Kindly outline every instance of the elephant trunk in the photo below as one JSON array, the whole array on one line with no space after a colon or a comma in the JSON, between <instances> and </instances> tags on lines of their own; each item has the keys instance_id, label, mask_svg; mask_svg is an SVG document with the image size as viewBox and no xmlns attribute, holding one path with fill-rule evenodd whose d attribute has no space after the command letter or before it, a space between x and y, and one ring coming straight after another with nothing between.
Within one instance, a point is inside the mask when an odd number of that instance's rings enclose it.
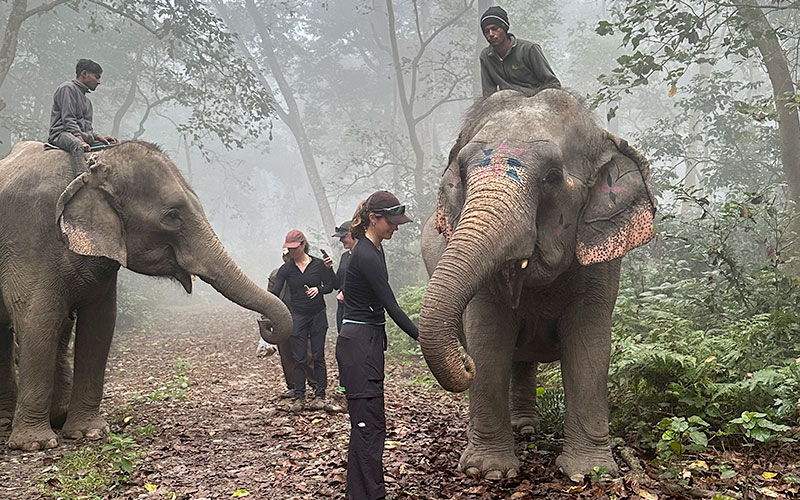
<instances>
[{"instance_id":1,"label":"elephant trunk","mask_svg":"<svg viewBox=\"0 0 800 500\"><path fill-rule=\"evenodd\" d=\"M205 242L194 246L183 252L179 251L177 256L180 266L190 273L198 276L231 301L243 307L260 313L271 322L272 330L262 331L262 338L271 343L279 343L289 338L292 328L292 319L287 307L277 296L261 288L248 278L231 257L207 222L203 220L200 231L201 236L195 241Z\"/></svg>"},{"instance_id":2,"label":"elephant trunk","mask_svg":"<svg viewBox=\"0 0 800 500\"><path fill-rule=\"evenodd\" d=\"M509 215L525 213L519 196L510 191L507 183L489 183L469 192L460 221L429 282L420 313L419 326L419 339L423 354L430 369L442 387L451 392L461 392L468 389L475 375L474 362L468 354L459 353L458 342L462 329L462 317L467 305L481 287L486 285L509 260L509 256L527 250L514 250L521 247L519 241L511 237L525 222Z\"/></svg>"}]
</instances>

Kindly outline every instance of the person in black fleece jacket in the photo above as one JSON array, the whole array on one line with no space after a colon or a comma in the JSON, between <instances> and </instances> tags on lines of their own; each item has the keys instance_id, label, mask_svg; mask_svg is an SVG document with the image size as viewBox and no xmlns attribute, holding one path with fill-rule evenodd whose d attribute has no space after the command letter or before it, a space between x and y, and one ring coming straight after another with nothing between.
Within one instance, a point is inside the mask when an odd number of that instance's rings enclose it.
<instances>
[{"instance_id":1,"label":"person in black fleece jacket","mask_svg":"<svg viewBox=\"0 0 800 500\"><path fill-rule=\"evenodd\" d=\"M341 385L345 390L350 418L351 430L347 466L346 498L354 500L374 500L384 498L386 494L383 476L382 457L386 432L383 385L384 379L384 353L387 343L385 331L385 311L400 328L415 340L418 336L417 327L400 308L388 281L388 275L382 242L391 238L399 225L412 221L405 213L405 208L393 194L386 191L377 191L359 205L351 225L351 235L357 240L347 270L343 325L337 341L336 354Z\"/></svg>"},{"instance_id":2,"label":"person in black fleece jacket","mask_svg":"<svg viewBox=\"0 0 800 500\"><path fill-rule=\"evenodd\" d=\"M290 310L293 322L293 329L289 339L292 356L295 363L293 370L294 402L290 410L297 414L305 409L305 386L306 378L304 368L306 361L308 340L310 340L316 383L315 394L308 409L319 410L326 408L325 393L327 382L327 376L324 353L325 339L328 325L323 295L331 292L336 280L332 261L329 256L322 259L308 255L308 242L301 231L295 229L288 232L283 247L289 249L288 255L290 259L279 268L269 291L276 295L280 294L285 282L288 286L291 303Z\"/></svg>"}]
</instances>

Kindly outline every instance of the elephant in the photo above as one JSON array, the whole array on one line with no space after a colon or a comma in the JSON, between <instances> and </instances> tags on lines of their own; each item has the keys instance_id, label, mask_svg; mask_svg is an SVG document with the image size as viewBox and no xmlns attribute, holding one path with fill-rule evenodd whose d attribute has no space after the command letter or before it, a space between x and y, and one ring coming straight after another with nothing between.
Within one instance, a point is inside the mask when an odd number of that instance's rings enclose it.
<instances>
[{"instance_id":1,"label":"elephant","mask_svg":"<svg viewBox=\"0 0 800 500\"><path fill-rule=\"evenodd\" d=\"M61 427L62 437L100 439L108 435L109 427L100 412L105 368L116 319L117 274L121 265L137 273L174 279L190 294L194 275L200 277L228 299L248 309L261 313L273 326L267 335L272 342L287 338L293 328L289 311L277 297L253 283L231 258L209 224L197 196L168 156L155 144L133 140L108 149L87 154L88 171L72 180L68 153L58 150L45 151L43 142L28 141L16 144L6 158L0 161L0 295L0 426L11 429L7 444L11 449L33 450L57 447L59 439L53 428ZM67 358L74 325L73 368Z\"/></svg>"},{"instance_id":2,"label":"elephant","mask_svg":"<svg viewBox=\"0 0 800 500\"><path fill-rule=\"evenodd\" d=\"M442 178L436 210L423 226L422 253L430 278L419 315L419 338L425 361L442 388L458 393L469 389L470 416L466 444L457 468L470 476L497 479L516 476L520 463L514 453L514 432L533 434L539 422L536 406L536 372L538 363L560 360L565 398L565 443L556 464L570 479L579 480L596 465L618 475L609 442L607 381L611 347L611 318L619 287L621 256L653 238L656 206L647 160L625 141L596 125L579 100L563 89L547 89L529 98L511 90L501 91L475 103L468 112Z\"/></svg>"}]
</instances>

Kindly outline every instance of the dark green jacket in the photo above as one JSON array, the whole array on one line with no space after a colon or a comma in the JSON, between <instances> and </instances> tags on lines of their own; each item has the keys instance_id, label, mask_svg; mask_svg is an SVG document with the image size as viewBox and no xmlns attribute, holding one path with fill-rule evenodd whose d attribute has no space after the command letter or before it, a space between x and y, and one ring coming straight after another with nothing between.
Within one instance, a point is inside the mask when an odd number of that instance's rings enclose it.
<instances>
[{"instance_id":1,"label":"dark green jacket","mask_svg":"<svg viewBox=\"0 0 800 500\"><path fill-rule=\"evenodd\" d=\"M516 38L513 34L508 34L512 44L507 54L501 59L490 45L480 53L480 60L483 95L487 97L498 90L517 90L527 95L532 95L545 88L560 88L561 85L543 54L539 45L526 40Z\"/></svg>"}]
</instances>

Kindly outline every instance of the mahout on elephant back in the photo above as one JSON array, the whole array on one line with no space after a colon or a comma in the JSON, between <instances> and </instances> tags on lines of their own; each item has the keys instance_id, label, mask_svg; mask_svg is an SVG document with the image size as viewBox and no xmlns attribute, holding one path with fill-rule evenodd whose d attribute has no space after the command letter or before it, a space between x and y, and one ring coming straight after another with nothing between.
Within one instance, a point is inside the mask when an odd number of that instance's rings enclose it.
<instances>
[{"instance_id":1,"label":"mahout on elephant back","mask_svg":"<svg viewBox=\"0 0 800 500\"><path fill-rule=\"evenodd\" d=\"M115 324L117 271L121 265L142 274L175 278L190 294L193 274L201 278L230 300L269 319L272 330L263 333L272 342L289 336L292 317L281 300L254 284L233 261L210 226L198 198L166 154L149 142L133 141L88 155L89 171L72 180L67 152L45 150L41 142L20 142L0 164L0 292L0 426L11 426L8 447L31 450L56 447L59 439L52 427L62 426L63 438L100 438L108 434L109 428L100 413L105 367ZM67 357L74 325L74 368L70 367ZM15 346L19 369L14 368Z\"/></svg>"},{"instance_id":2,"label":"mahout on elephant back","mask_svg":"<svg viewBox=\"0 0 800 500\"><path fill-rule=\"evenodd\" d=\"M470 421L467 444L458 467L469 475L495 479L515 476L520 464L514 453L514 431L531 434L539 423L536 405L536 372L538 363L560 360L565 394L565 444L556 464L571 478L577 480L597 466L618 473L611 453L608 434L607 378L611 343L611 317L618 290L621 256L652 238L655 208L648 161L625 141L597 126L579 101L563 90L549 89L529 98L513 91L501 91L475 104L470 110L442 178L436 211L425 224L422 240L423 257L431 277L420 314L420 344L429 367L444 389L456 392L470 390ZM459 340L467 353L459 351Z\"/></svg>"}]
</instances>

